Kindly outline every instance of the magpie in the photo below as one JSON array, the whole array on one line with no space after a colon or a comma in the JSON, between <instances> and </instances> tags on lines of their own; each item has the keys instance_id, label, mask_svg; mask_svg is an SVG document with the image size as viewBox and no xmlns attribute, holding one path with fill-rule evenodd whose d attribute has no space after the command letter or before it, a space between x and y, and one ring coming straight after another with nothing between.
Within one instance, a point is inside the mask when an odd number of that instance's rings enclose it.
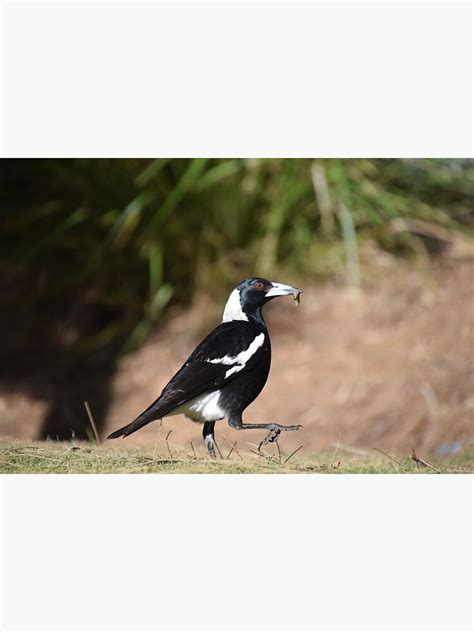
<instances>
[{"instance_id":1,"label":"magpie","mask_svg":"<svg viewBox=\"0 0 474 632\"><path fill-rule=\"evenodd\" d=\"M270 432L261 442L259 448L277 439L281 431L298 430L300 425L285 426L274 423L243 423L241 414L261 392L267 380L271 361L271 347L269 335L262 314L262 307L270 300L278 296L292 295L298 303L302 290L281 283L271 282L263 278L250 278L241 282L231 293L225 307L222 321L197 347L164 388L158 398L132 422L110 434L108 439L128 436L153 421L177 414L182 414L194 421L203 424L203 438L210 456L215 458L214 428L216 421L227 419L230 426L236 430L251 429L266 429Z\"/></svg>"}]
</instances>

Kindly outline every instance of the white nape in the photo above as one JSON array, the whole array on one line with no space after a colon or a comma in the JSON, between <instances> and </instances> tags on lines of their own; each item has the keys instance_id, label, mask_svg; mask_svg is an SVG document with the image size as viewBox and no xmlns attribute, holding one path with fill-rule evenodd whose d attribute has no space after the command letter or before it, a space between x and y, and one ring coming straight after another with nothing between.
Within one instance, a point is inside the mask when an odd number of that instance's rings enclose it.
<instances>
[{"instance_id":1,"label":"white nape","mask_svg":"<svg viewBox=\"0 0 474 632\"><path fill-rule=\"evenodd\" d=\"M208 393L202 394L192 399L175 409L170 415L183 414L193 421L203 423L210 421L216 421L224 418L226 415L225 411L217 404L220 396L220 391L218 390Z\"/></svg>"},{"instance_id":2,"label":"white nape","mask_svg":"<svg viewBox=\"0 0 474 632\"><path fill-rule=\"evenodd\" d=\"M246 314L243 312L240 300L240 294L238 289L234 289L231 293L225 307L222 322L230 322L236 320L248 321L249 320Z\"/></svg>"},{"instance_id":3,"label":"white nape","mask_svg":"<svg viewBox=\"0 0 474 632\"><path fill-rule=\"evenodd\" d=\"M230 375L243 369L248 361L264 343L265 334L261 333L254 339L247 349L234 356L227 355L220 358L208 359L206 361L214 364L235 365L225 373L225 378L229 377Z\"/></svg>"}]
</instances>

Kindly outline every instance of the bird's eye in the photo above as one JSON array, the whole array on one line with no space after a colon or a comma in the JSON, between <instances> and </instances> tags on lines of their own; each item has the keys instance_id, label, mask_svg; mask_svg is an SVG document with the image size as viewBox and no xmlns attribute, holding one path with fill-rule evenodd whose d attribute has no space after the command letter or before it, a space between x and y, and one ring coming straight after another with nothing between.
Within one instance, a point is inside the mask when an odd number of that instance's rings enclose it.
<instances>
[{"instance_id":1,"label":"bird's eye","mask_svg":"<svg viewBox=\"0 0 474 632\"><path fill-rule=\"evenodd\" d=\"M260 281L256 281L254 285L255 288L259 290L263 290L264 288L264 284L261 282Z\"/></svg>"}]
</instances>

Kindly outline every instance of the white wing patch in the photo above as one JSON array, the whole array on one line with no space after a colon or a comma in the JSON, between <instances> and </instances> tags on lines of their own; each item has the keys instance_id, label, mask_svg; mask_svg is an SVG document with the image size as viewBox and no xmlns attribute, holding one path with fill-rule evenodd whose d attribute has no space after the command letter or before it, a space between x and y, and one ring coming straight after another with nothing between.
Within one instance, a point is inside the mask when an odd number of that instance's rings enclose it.
<instances>
[{"instance_id":1,"label":"white wing patch","mask_svg":"<svg viewBox=\"0 0 474 632\"><path fill-rule=\"evenodd\" d=\"M264 343L264 333L257 335L250 345L247 350L241 352L235 356L231 356L227 355L220 358L208 359L206 361L214 364L233 365L225 374L225 378L227 378L231 375L243 369L248 361Z\"/></svg>"},{"instance_id":2,"label":"white wing patch","mask_svg":"<svg viewBox=\"0 0 474 632\"><path fill-rule=\"evenodd\" d=\"M240 300L240 294L238 289L234 289L231 293L225 307L222 322L230 322L235 320L239 320L248 321L247 315L243 312Z\"/></svg>"}]
</instances>

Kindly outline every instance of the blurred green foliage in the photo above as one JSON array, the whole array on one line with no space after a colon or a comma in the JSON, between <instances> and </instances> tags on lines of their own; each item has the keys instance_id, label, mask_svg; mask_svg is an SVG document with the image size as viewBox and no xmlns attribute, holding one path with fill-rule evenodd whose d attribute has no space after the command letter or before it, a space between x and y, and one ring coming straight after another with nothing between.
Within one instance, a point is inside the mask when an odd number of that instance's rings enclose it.
<instances>
[{"instance_id":1,"label":"blurred green foliage","mask_svg":"<svg viewBox=\"0 0 474 632\"><path fill-rule=\"evenodd\" d=\"M368 238L397 254L411 252L410 239L389 229L394 218L413 218L469 233L474 220L473 197L474 169L470 160L156 159L2 160L0 187L2 223L0 231L2 291L21 293L24 308L34 310L36 306L101 306L100 315L76 344L86 351L120 340L128 349L141 343L160 315L172 304L186 304L197 290L215 298L244 277L255 274L285 280L339 274L348 261L353 283L358 283L357 255L360 241Z\"/></svg>"}]
</instances>

